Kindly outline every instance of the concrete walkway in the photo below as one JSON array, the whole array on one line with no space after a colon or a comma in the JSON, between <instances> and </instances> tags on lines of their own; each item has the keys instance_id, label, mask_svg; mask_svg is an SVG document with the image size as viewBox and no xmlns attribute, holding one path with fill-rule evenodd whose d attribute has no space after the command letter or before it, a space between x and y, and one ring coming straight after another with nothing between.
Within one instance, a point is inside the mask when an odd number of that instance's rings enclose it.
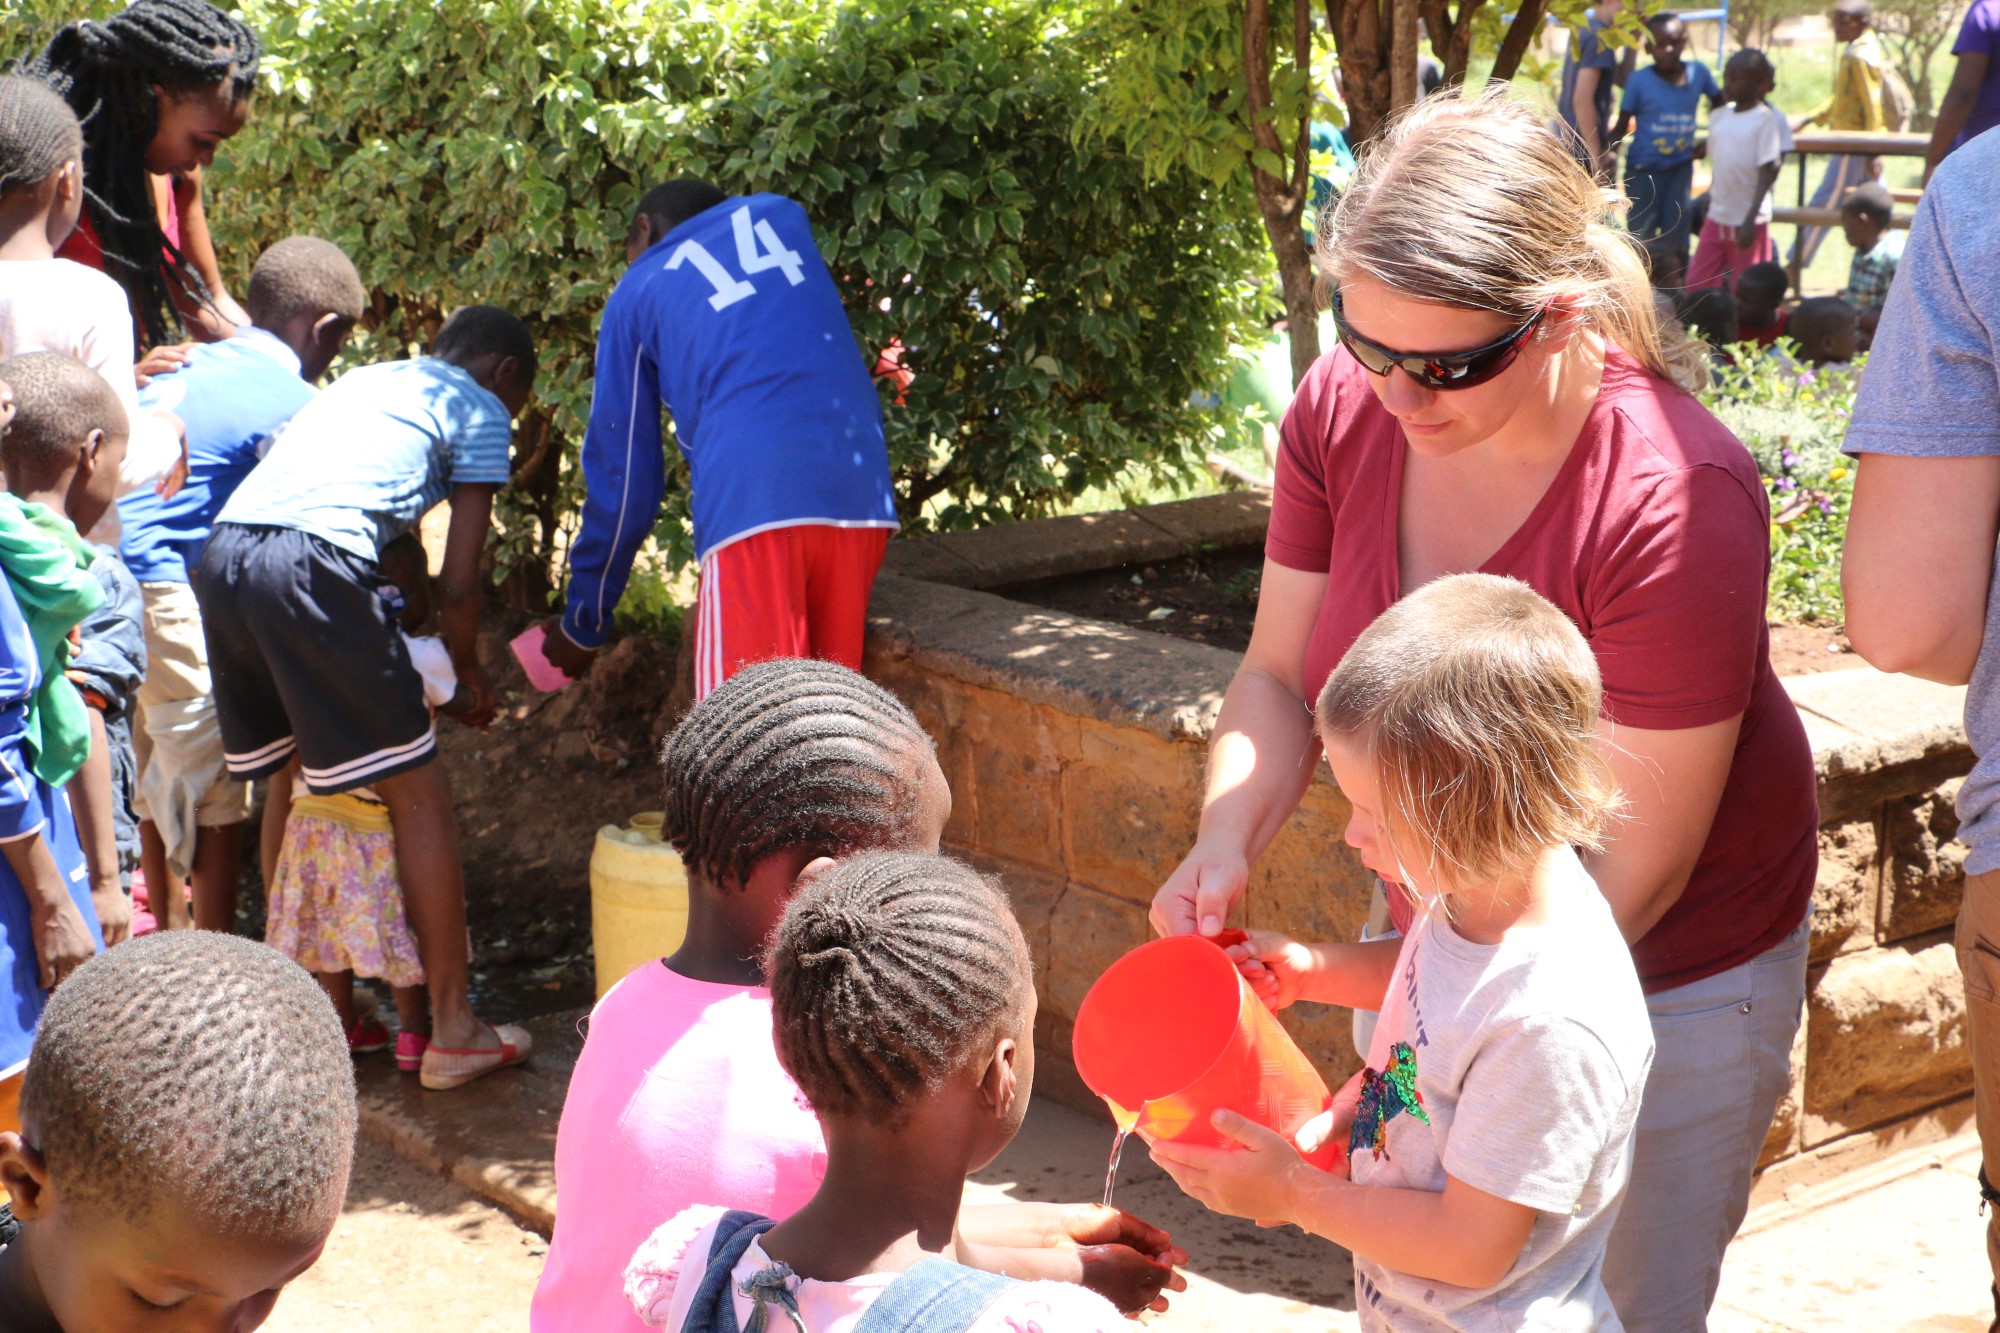
<instances>
[{"instance_id":1,"label":"concrete walkway","mask_svg":"<svg viewBox=\"0 0 2000 1333\"><path fill-rule=\"evenodd\" d=\"M1962 1134L1753 1211L1729 1256L1711 1327L1714 1333L1821 1333L1831 1329L1983 1333L1992 1317L1976 1187L1977 1141ZM532 1022L538 1049L528 1069L507 1072L455 1093L427 1094L383 1058L360 1064L363 1135L495 1203L532 1229L548 1234L555 1211L553 1143L564 1088L580 1045L574 1012ZM1279 1333L1356 1329L1350 1261L1344 1250L1290 1229L1268 1231L1209 1212L1180 1193L1136 1143L1129 1146L1119 1178L1116 1203L1168 1230L1191 1255L1188 1290L1169 1313L1146 1321L1166 1331L1233 1333L1249 1327ZM1036 1101L1016 1143L970 1185L968 1198L990 1201L1095 1199L1102 1191L1111 1134L1109 1126L1042 1098Z\"/></svg>"}]
</instances>

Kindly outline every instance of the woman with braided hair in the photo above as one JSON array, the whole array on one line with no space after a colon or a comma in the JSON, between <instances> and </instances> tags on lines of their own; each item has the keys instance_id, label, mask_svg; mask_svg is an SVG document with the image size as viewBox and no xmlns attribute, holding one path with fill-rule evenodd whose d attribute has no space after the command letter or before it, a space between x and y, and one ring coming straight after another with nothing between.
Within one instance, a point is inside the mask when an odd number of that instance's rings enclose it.
<instances>
[{"instance_id":1,"label":"woman with braided hair","mask_svg":"<svg viewBox=\"0 0 2000 1333\"><path fill-rule=\"evenodd\" d=\"M622 1267L650 1232L692 1205L722 1202L783 1218L810 1200L827 1170L829 1146L777 1049L762 951L796 891L834 858L873 849L936 853L951 807L950 792L928 736L900 700L848 668L819 660L781 659L746 667L695 705L664 745L665 837L681 855L690 885L686 942L674 955L636 968L598 1002L567 1093L554 1152L561 1210L530 1315L531 1333L640 1333L646 1327L620 1293ZM961 1224L982 1265L997 1271L1081 1281L1135 1313L1178 1286L1167 1235L1121 1212L1088 1204L969 1208Z\"/></svg>"},{"instance_id":2,"label":"woman with braided hair","mask_svg":"<svg viewBox=\"0 0 2000 1333\"><path fill-rule=\"evenodd\" d=\"M201 176L220 144L247 123L262 44L249 28L205 0L140 0L106 21L69 23L21 70L49 84L67 100L84 129L84 218L61 254L108 273L126 290L146 348L174 343L182 329L203 341L222 339L250 320L225 291L203 208ZM147 361L152 371L179 363L167 354Z\"/></svg>"},{"instance_id":3,"label":"woman with braided hair","mask_svg":"<svg viewBox=\"0 0 2000 1333\"><path fill-rule=\"evenodd\" d=\"M766 959L778 1055L821 1119L827 1145L824 1179L808 1203L780 1222L734 1198L690 1206L660 1226L634 1256L626 1274L626 1293L646 1325L682 1333L791 1328L850 1333L859 1327L915 1333L1110 1333L1126 1323L1109 1302L1076 1286L986 1272L967 1236L959 1199L965 1176L990 1164L1019 1131L1032 1090L1035 999L1028 948L999 883L938 855L870 851L847 859L814 876L791 898Z\"/></svg>"}]
</instances>

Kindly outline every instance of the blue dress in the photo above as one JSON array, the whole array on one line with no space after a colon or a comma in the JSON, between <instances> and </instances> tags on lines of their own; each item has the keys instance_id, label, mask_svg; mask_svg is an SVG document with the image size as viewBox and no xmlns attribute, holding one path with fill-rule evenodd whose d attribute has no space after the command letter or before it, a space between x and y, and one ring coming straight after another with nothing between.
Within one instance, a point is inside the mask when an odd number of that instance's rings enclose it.
<instances>
[{"instance_id":1,"label":"blue dress","mask_svg":"<svg viewBox=\"0 0 2000 1333\"><path fill-rule=\"evenodd\" d=\"M35 835L47 839L60 871L99 951L104 946L90 894L88 873L66 794L35 777L24 746L26 704L40 684L38 658L9 582L0 577L0 843ZM26 892L9 863L0 857L0 1080L24 1068L49 992L42 990Z\"/></svg>"}]
</instances>

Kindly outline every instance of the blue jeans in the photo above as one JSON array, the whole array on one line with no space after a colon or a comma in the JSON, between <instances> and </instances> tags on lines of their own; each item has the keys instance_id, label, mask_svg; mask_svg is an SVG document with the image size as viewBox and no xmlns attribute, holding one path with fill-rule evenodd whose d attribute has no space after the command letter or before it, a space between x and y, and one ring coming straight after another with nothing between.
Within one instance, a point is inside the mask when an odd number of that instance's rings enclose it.
<instances>
[{"instance_id":1,"label":"blue jeans","mask_svg":"<svg viewBox=\"0 0 2000 1333\"><path fill-rule=\"evenodd\" d=\"M1692 161L1677 166L1661 168L1628 168L1625 177L1625 190L1631 204L1627 222L1629 233L1642 242L1657 237L1670 237L1679 253L1685 254L1690 250Z\"/></svg>"}]
</instances>

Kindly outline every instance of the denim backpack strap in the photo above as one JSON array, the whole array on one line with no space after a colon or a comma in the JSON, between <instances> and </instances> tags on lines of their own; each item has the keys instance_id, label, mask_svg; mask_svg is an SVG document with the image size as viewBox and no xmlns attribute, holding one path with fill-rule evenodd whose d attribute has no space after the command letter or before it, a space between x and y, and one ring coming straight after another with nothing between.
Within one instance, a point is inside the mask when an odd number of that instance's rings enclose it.
<instances>
[{"instance_id":1,"label":"denim backpack strap","mask_svg":"<svg viewBox=\"0 0 2000 1333\"><path fill-rule=\"evenodd\" d=\"M772 1219L747 1211L730 1211L717 1224L707 1263L681 1329L671 1333L740 1333L732 1298L732 1272L754 1240L776 1224ZM684 1270L693 1268L690 1259L683 1259Z\"/></svg>"},{"instance_id":2,"label":"denim backpack strap","mask_svg":"<svg viewBox=\"0 0 2000 1333\"><path fill-rule=\"evenodd\" d=\"M927 1259L905 1271L865 1310L852 1333L962 1333L1008 1289L1019 1284L1013 1279L965 1267L942 1259Z\"/></svg>"}]
</instances>

